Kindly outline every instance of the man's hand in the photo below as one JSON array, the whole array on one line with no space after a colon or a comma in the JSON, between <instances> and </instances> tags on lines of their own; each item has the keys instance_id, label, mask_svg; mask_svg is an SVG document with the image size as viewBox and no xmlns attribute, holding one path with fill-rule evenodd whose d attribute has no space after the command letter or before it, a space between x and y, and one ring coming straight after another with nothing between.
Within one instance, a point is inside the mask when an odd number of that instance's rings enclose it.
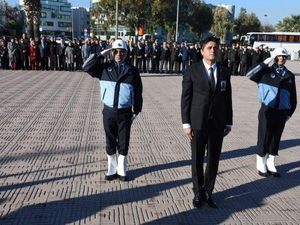
<instances>
[{"instance_id":1,"label":"man's hand","mask_svg":"<svg viewBox=\"0 0 300 225\"><path fill-rule=\"evenodd\" d=\"M109 55L112 49L113 48L108 48L110 49L106 49L102 51L101 52L100 54L105 57L105 56Z\"/></svg>"},{"instance_id":2,"label":"man's hand","mask_svg":"<svg viewBox=\"0 0 300 225\"><path fill-rule=\"evenodd\" d=\"M191 141L193 137L194 136L192 128L184 128L184 132L188 137Z\"/></svg>"},{"instance_id":3,"label":"man's hand","mask_svg":"<svg viewBox=\"0 0 300 225\"><path fill-rule=\"evenodd\" d=\"M274 57L272 56L268 58L263 61L263 63L267 65L271 64L271 66L274 62Z\"/></svg>"},{"instance_id":4,"label":"man's hand","mask_svg":"<svg viewBox=\"0 0 300 225\"><path fill-rule=\"evenodd\" d=\"M231 126L226 126L224 130L224 137L230 133L231 131Z\"/></svg>"}]
</instances>

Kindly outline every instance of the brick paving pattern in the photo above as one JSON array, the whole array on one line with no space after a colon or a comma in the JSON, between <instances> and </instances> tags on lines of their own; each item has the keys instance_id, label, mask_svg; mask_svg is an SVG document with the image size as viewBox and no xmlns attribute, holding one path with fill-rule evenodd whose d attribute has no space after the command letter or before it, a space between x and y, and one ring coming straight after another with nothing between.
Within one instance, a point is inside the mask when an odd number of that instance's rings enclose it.
<instances>
[{"instance_id":1,"label":"brick paving pattern","mask_svg":"<svg viewBox=\"0 0 300 225\"><path fill-rule=\"evenodd\" d=\"M291 120L287 123L283 136L277 164L282 178L263 178L258 176L255 167L255 151L258 109L256 85L245 78L245 77L232 76L234 115L233 131L225 138L214 195L219 208L211 209L205 205L199 209L194 209L192 205L190 145L183 133L180 117L180 108L181 76L144 75L144 109L133 124L129 154L129 182L105 181L106 163L105 146L98 81L81 72L11 71L0 71L0 225L65 225L69 224L106 225L135 225L139 224L158 225L241 224L300 224L300 156L299 152L300 140L300 119L299 106ZM300 90L300 76L295 80ZM300 71L300 62L295 69Z\"/></svg>"}]
</instances>

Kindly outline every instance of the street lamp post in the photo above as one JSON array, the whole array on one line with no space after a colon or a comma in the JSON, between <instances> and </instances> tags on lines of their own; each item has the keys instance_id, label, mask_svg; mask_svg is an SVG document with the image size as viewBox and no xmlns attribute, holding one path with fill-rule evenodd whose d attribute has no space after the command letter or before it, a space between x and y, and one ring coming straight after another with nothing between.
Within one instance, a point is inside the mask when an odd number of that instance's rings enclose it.
<instances>
[{"instance_id":1,"label":"street lamp post","mask_svg":"<svg viewBox=\"0 0 300 225\"><path fill-rule=\"evenodd\" d=\"M116 19L115 17L116 22L115 27L116 25L115 35L115 39L119 38L118 37L118 0L116 0Z\"/></svg>"},{"instance_id":2,"label":"street lamp post","mask_svg":"<svg viewBox=\"0 0 300 225\"><path fill-rule=\"evenodd\" d=\"M179 16L179 0L177 0L177 9L176 24L176 29L175 40L177 43L178 37L178 30Z\"/></svg>"},{"instance_id":3,"label":"street lamp post","mask_svg":"<svg viewBox=\"0 0 300 225\"><path fill-rule=\"evenodd\" d=\"M72 19L71 24L71 28L72 36L72 40L74 40L74 20L73 22L74 18L74 14L73 16L74 11L75 10L71 9L71 21Z\"/></svg>"}]
</instances>

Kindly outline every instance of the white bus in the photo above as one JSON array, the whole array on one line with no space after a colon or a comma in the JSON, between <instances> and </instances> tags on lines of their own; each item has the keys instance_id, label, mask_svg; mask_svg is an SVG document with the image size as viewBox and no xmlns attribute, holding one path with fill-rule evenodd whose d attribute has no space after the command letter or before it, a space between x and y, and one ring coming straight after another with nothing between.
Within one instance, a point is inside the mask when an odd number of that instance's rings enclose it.
<instances>
[{"instance_id":1,"label":"white bus","mask_svg":"<svg viewBox=\"0 0 300 225\"><path fill-rule=\"evenodd\" d=\"M300 45L300 32L251 32L246 35L242 37L241 41L245 44L247 44L253 46L253 48L263 45L264 47L268 47L271 51L277 47L281 47L286 48L290 55L291 55L291 59L298 59L299 57Z\"/></svg>"}]
</instances>

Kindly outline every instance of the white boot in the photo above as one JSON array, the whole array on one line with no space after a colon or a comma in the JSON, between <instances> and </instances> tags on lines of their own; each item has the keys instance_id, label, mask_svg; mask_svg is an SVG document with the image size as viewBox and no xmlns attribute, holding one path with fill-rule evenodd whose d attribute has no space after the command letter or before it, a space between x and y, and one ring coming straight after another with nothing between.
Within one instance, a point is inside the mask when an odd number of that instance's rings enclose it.
<instances>
[{"instance_id":1,"label":"white boot","mask_svg":"<svg viewBox=\"0 0 300 225\"><path fill-rule=\"evenodd\" d=\"M117 173L119 176L120 180L125 181L127 180L126 176L127 166L127 156L121 155L119 155L118 158Z\"/></svg>"},{"instance_id":2,"label":"white boot","mask_svg":"<svg viewBox=\"0 0 300 225\"><path fill-rule=\"evenodd\" d=\"M267 168L268 173L276 177L279 177L280 175L277 171L276 167L275 166L275 156L273 155L268 155L266 162Z\"/></svg>"},{"instance_id":3,"label":"white boot","mask_svg":"<svg viewBox=\"0 0 300 225\"><path fill-rule=\"evenodd\" d=\"M266 156L262 157L258 155L256 155L256 165L259 175L266 177L267 175L266 159Z\"/></svg>"},{"instance_id":4,"label":"white boot","mask_svg":"<svg viewBox=\"0 0 300 225\"><path fill-rule=\"evenodd\" d=\"M117 172L117 158L116 154L112 155L107 155L107 167L106 180L110 180L114 179L115 176Z\"/></svg>"}]
</instances>

